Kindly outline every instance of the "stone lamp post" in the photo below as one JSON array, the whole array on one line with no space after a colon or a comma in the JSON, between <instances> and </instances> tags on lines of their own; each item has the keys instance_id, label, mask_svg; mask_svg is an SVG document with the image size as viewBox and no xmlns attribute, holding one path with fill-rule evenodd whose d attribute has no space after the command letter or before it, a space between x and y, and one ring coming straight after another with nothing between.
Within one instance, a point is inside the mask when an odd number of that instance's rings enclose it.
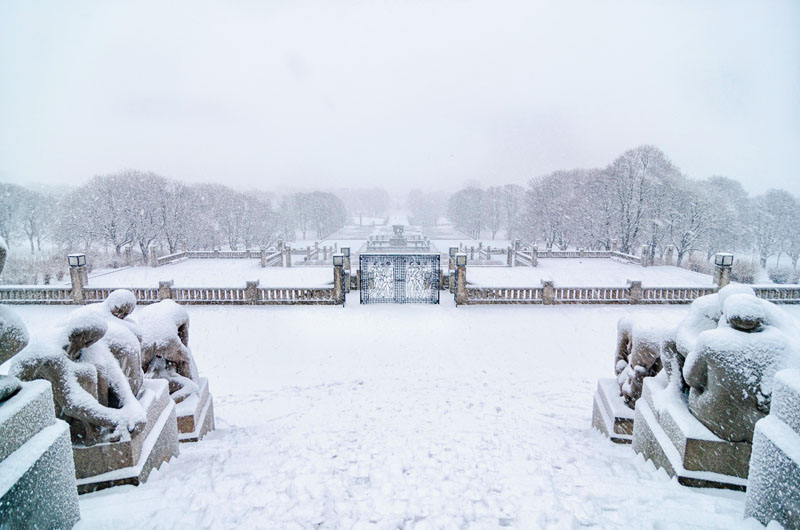
<instances>
[{"instance_id":1,"label":"stone lamp post","mask_svg":"<svg viewBox=\"0 0 800 530\"><path fill-rule=\"evenodd\" d=\"M732 253L717 253L714 257L714 262L715 266L714 271L714 284L721 289L730 283L732 266L734 257Z\"/></svg>"}]
</instances>

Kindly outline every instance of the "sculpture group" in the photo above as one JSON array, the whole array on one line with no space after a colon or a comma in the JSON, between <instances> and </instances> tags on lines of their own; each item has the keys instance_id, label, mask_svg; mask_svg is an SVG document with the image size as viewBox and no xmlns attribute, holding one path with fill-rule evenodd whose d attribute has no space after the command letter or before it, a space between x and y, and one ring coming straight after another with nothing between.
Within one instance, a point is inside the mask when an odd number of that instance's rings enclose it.
<instances>
[{"instance_id":1,"label":"sculpture group","mask_svg":"<svg viewBox=\"0 0 800 530\"><path fill-rule=\"evenodd\" d=\"M614 369L616 378L601 380L595 398L593 424L614 441L633 444L633 448L686 485L738 489L748 489L748 476L752 474L763 478L774 473L751 469L765 461L786 463L781 485L761 480L759 489L782 488L777 511L796 515L794 521L800 522L800 464L766 442L753 445L763 421L770 415L776 378L795 380L790 375L800 368L800 331L791 317L776 305L758 298L750 287L729 284L714 294L701 297L692 303L685 318L676 326L662 323L643 314L630 314L618 322ZM800 406L800 386L783 385L784 402L794 404L783 408L797 410ZM762 506L753 509L752 514L766 514ZM772 515L758 516L764 522L770 522ZM768 458L757 452L772 451Z\"/></svg>"},{"instance_id":2,"label":"sculpture group","mask_svg":"<svg viewBox=\"0 0 800 530\"><path fill-rule=\"evenodd\" d=\"M55 425L64 430L60 468L62 495L71 496L74 507L62 521L55 514L42 520L40 527L70 527L77 518L77 494L120 484L137 484L147 479L150 471L179 453L178 442L198 440L214 427L213 406L206 379L200 379L189 345L189 314L184 308L169 299L138 309L135 320L136 299L129 290L116 290L101 303L79 307L57 326L29 334L20 319L8 308L0 306L0 363L13 357L8 376L0 376L0 405L8 410L25 409L30 401L42 402L41 415L51 418L40 426ZM17 522L13 517L29 517L32 512L48 512L36 506L26 506L17 497L0 499L0 527ZM0 419L0 465L11 450L5 450L4 428L15 434L21 428L12 421ZM7 251L0 239L0 272ZM53 484L53 477L40 472L37 480ZM53 486L17 484L48 492ZM25 414L20 413L18 422L28 422ZM3 511L7 503L16 509Z\"/></svg>"}]
</instances>

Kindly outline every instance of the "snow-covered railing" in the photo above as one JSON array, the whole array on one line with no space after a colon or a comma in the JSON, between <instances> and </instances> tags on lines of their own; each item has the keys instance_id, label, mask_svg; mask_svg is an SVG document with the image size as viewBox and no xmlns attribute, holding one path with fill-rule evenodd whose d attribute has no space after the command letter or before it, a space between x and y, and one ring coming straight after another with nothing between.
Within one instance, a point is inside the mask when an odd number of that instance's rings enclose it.
<instances>
[{"instance_id":1,"label":"snow-covered railing","mask_svg":"<svg viewBox=\"0 0 800 530\"><path fill-rule=\"evenodd\" d=\"M558 287L554 289L554 303L559 304L618 304L630 303L630 289L627 287Z\"/></svg>"},{"instance_id":2,"label":"snow-covered railing","mask_svg":"<svg viewBox=\"0 0 800 530\"><path fill-rule=\"evenodd\" d=\"M800 303L800 287L797 286L787 287L780 286L782 287L753 287L758 297L774 303L791 304L796 304Z\"/></svg>"},{"instance_id":3,"label":"snow-covered railing","mask_svg":"<svg viewBox=\"0 0 800 530\"><path fill-rule=\"evenodd\" d=\"M131 291L139 304L145 304L154 303L159 301L159 292L158 288L144 287L125 287L125 289ZM103 302L116 288L91 287L87 286L82 289L84 303L88 303Z\"/></svg>"},{"instance_id":4,"label":"snow-covered railing","mask_svg":"<svg viewBox=\"0 0 800 530\"><path fill-rule=\"evenodd\" d=\"M688 304L700 297L717 292L716 287L641 287L640 282L633 282L625 287L555 287L552 282L545 282L541 287L526 288L518 287L505 287L467 286L466 304L542 304L546 305L563 304ZM779 287L754 287L757 297L776 303L800 304L800 286Z\"/></svg>"},{"instance_id":5,"label":"snow-covered railing","mask_svg":"<svg viewBox=\"0 0 800 530\"><path fill-rule=\"evenodd\" d=\"M179 252L159 257L157 257L157 266L161 266L187 257L188 252L184 251L185 252Z\"/></svg>"},{"instance_id":6,"label":"snow-covered railing","mask_svg":"<svg viewBox=\"0 0 800 530\"><path fill-rule=\"evenodd\" d=\"M245 288L241 287L171 287L170 298L181 304L244 304L248 303L245 294Z\"/></svg>"},{"instance_id":7,"label":"snow-covered railing","mask_svg":"<svg viewBox=\"0 0 800 530\"><path fill-rule=\"evenodd\" d=\"M314 288L266 288L260 287L256 289L255 304L264 305L282 305L286 304L291 305L334 305L336 302L334 296L334 287Z\"/></svg>"},{"instance_id":8,"label":"snow-covered railing","mask_svg":"<svg viewBox=\"0 0 800 530\"><path fill-rule=\"evenodd\" d=\"M468 300L467 304L539 304L543 303L542 288L525 288L503 287L471 287L467 286Z\"/></svg>"},{"instance_id":9,"label":"snow-covered railing","mask_svg":"<svg viewBox=\"0 0 800 530\"><path fill-rule=\"evenodd\" d=\"M689 303L702 296L715 293L718 290L714 287L642 287L642 295L639 303L646 304L678 304Z\"/></svg>"},{"instance_id":10,"label":"snow-covered railing","mask_svg":"<svg viewBox=\"0 0 800 530\"><path fill-rule=\"evenodd\" d=\"M67 287L31 286L0 286L0 303L13 304L69 304L73 303L71 292L71 288Z\"/></svg>"}]
</instances>

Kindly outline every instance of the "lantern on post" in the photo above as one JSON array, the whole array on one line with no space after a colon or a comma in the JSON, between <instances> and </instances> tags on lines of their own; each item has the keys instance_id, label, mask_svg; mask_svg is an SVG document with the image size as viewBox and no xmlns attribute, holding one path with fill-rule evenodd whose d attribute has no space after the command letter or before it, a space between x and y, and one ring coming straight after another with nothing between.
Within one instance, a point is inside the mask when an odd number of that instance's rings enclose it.
<instances>
[{"instance_id":1,"label":"lantern on post","mask_svg":"<svg viewBox=\"0 0 800 530\"><path fill-rule=\"evenodd\" d=\"M714 262L715 266L714 271L714 284L719 288L724 287L730 283L731 273L734 256L730 253L717 253L714 257Z\"/></svg>"}]
</instances>

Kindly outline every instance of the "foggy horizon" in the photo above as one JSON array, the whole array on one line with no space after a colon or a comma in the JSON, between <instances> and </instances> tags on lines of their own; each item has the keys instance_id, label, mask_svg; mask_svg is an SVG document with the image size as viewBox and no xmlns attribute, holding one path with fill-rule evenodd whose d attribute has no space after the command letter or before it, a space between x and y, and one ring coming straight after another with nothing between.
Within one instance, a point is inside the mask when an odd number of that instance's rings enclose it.
<instances>
[{"instance_id":1,"label":"foggy horizon","mask_svg":"<svg viewBox=\"0 0 800 530\"><path fill-rule=\"evenodd\" d=\"M800 166L800 74L800 40L793 22L800 19L800 5L791 2L643 5L638 3L533 5L509 0L486 6L473 2L366 4L347 1L319 6L307 2L235 3L226 7L190 3L118 5L90 2L75 5L6 3L0 9L0 100L0 181L28 185L80 185L95 175L137 168L189 183L218 182L237 188L271 191L383 187L398 198L414 188L451 192L468 184L520 184L559 169L605 167L625 151L643 144L656 145L693 180L721 174L739 181L753 195L778 187L800 196L796 168Z\"/></svg>"}]
</instances>

